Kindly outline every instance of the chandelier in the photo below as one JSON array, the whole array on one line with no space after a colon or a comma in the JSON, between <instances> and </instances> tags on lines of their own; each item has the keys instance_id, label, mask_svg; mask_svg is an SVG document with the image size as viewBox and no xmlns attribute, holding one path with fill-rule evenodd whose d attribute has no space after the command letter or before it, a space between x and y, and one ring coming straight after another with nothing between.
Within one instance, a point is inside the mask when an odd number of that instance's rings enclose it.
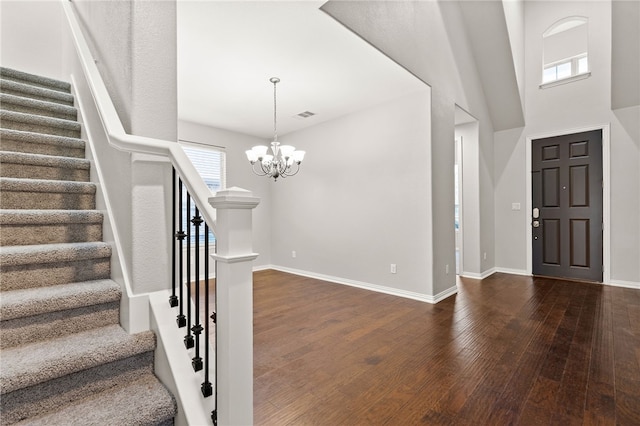
<instances>
[{"instance_id":1,"label":"chandelier","mask_svg":"<svg viewBox=\"0 0 640 426\"><path fill-rule=\"evenodd\" d=\"M273 77L269 80L274 86L274 138L270 145L271 150L271 154L267 154L269 147L263 145L255 146L250 150L245 151L245 152L255 174L262 176L273 177L275 182L279 177L283 178L297 174L306 151L296 150L294 146L288 145L281 145L277 138L277 119L276 84L280 82L280 78Z\"/></svg>"}]
</instances>

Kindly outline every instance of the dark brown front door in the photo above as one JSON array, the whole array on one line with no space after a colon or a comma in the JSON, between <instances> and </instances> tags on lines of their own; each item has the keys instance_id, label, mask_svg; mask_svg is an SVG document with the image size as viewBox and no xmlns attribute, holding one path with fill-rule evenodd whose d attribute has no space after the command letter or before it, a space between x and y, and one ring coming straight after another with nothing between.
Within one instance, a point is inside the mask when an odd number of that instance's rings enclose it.
<instances>
[{"instance_id":1,"label":"dark brown front door","mask_svg":"<svg viewBox=\"0 0 640 426\"><path fill-rule=\"evenodd\" d=\"M602 254L603 247L602 240L602 130L532 140L532 213L533 275L539 275L601 282L603 277Z\"/></svg>"}]
</instances>

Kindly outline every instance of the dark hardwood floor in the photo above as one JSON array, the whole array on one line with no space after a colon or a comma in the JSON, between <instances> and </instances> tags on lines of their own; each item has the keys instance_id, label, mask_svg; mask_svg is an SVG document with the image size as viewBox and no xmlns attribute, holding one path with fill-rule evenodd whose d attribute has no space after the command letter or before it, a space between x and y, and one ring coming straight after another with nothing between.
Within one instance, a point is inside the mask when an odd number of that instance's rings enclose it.
<instances>
[{"instance_id":1,"label":"dark hardwood floor","mask_svg":"<svg viewBox=\"0 0 640 426\"><path fill-rule=\"evenodd\" d=\"M496 274L484 280L459 279L458 294L434 305L274 271L254 273L254 417L256 425L506 425L510 424L533 425L609 424L640 425L640 291L583 283Z\"/></svg>"}]
</instances>

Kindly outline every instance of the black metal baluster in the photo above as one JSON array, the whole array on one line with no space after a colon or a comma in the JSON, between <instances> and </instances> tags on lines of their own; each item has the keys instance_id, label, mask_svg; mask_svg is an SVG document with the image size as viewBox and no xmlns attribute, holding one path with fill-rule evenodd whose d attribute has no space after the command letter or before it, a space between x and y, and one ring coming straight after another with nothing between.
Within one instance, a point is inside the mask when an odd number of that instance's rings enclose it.
<instances>
[{"instance_id":1,"label":"black metal baluster","mask_svg":"<svg viewBox=\"0 0 640 426\"><path fill-rule=\"evenodd\" d=\"M177 241L173 240L172 243L172 293L169 299L169 303L172 308L178 305L178 299L176 295L176 249ZM175 239L177 237L176 230L176 207L177 209L176 200L176 175L175 168L172 168L172 235Z\"/></svg>"},{"instance_id":2,"label":"black metal baluster","mask_svg":"<svg viewBox=\"0 0 640 426\"><path fill-rule=\"evenodd\" d=\"M211 316L214 326L214 346L213 348L216 361L216 367L214 381L215 379L215 408L211 414L211 418L214 425L217 425L217 413L218 391L217 358L217 305L218 303L217 288L218 273L217 268L217 260L214 260L214 265L215 285L214 290L214 311ZM218 254L217 253L217 239L215 239L214 244L214 253Z\"/></svg>"},{"instance_id":3,"label":"black metal baluster","mask_svg":"<svg viewBox=\"0 0 640 426\"><path fill-rule=\"evenodd\" d=\"M177 324L179 328L187 326L183 308L184 303L183 290L184 277L183 270L183 246L186 235L184 231L184 225L182 209L183 205L183 184L180 177L178 180L178 194L179 202L178 215L179 231L175 234L179 244L179 251L178 255L179 259L179 278L178 282L179 288L179 313L177 317Z\"/></svg>"},{"instance_id":4,"label":"black metal baluster","mask_svg":"<svg viewBox=\"0 0 640 426\"><path fill-rule=\"evenodd\" d=\"M204 366L204 381L201 386L201 391L204 397L212 396L212 385L209 379L209 346L210 342L209 329L209 322L207 317L205 320L205 343ZM208 315L209 311L209 295L210 297L209 287L209 228L207 223L205 222L204 230L205 236L204 245L205 243L204 254L205 263L204 267L205 281L205 315Z\"/></svg>"},{"instance_id":5,"label":"black metal baluster","mask_svg":"<svg viewBox=\"0 0 640 426\"><path fill-rule=\"evenodd\" d=\"M194 347L194 339L191 333L191 227L188 220L187 221L187 273L186 272L187 280L187 298L186 302L187 306L187 334L184 338L184 344L187 349ZM191 197L187 190L187 203L186 207L189 216L191 213Z\"/></svg>"},{"instance_id":6,"label":"black metal baluster","mask_svg":"<svg viewBox=\"0 0 640 426\"><path fill-rule=\"evenodd\" d=\"M200 371L203 367L202 359L200 356L200 335L203 329L200 318L200 254L199 235L200 226L203 221L196 205L195 210L195 214L192 220L194 228L195 240L195 314L194 319L195 325L191 328L195 337L195 355L192 359L192 366L195 371Z\"/></svg>"}]
</instances>

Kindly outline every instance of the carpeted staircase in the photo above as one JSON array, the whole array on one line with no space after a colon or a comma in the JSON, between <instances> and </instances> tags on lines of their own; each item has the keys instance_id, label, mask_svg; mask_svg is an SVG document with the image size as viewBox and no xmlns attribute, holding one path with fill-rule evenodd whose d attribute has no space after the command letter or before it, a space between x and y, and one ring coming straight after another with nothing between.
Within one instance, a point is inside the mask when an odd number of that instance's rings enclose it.
<instances>
[{"instance_id":1,"label":"carpeted staircase","mask_svg":"<svg viewBox=\"0 0 640 426\"><path fill-rule=\"evenodd\" d=\"M153 373L153 356L156 343L152 331L129 335L119 324L120 286L110 279L111 246L102 241L103 214L95 209L96 185L89 182L90 162L84 159L84 141L80 139L81 130L69 84L0 67L0 378L1 424L58 425L171 425L176 411L175 400Z\"/></svg>"}]
</instances>

